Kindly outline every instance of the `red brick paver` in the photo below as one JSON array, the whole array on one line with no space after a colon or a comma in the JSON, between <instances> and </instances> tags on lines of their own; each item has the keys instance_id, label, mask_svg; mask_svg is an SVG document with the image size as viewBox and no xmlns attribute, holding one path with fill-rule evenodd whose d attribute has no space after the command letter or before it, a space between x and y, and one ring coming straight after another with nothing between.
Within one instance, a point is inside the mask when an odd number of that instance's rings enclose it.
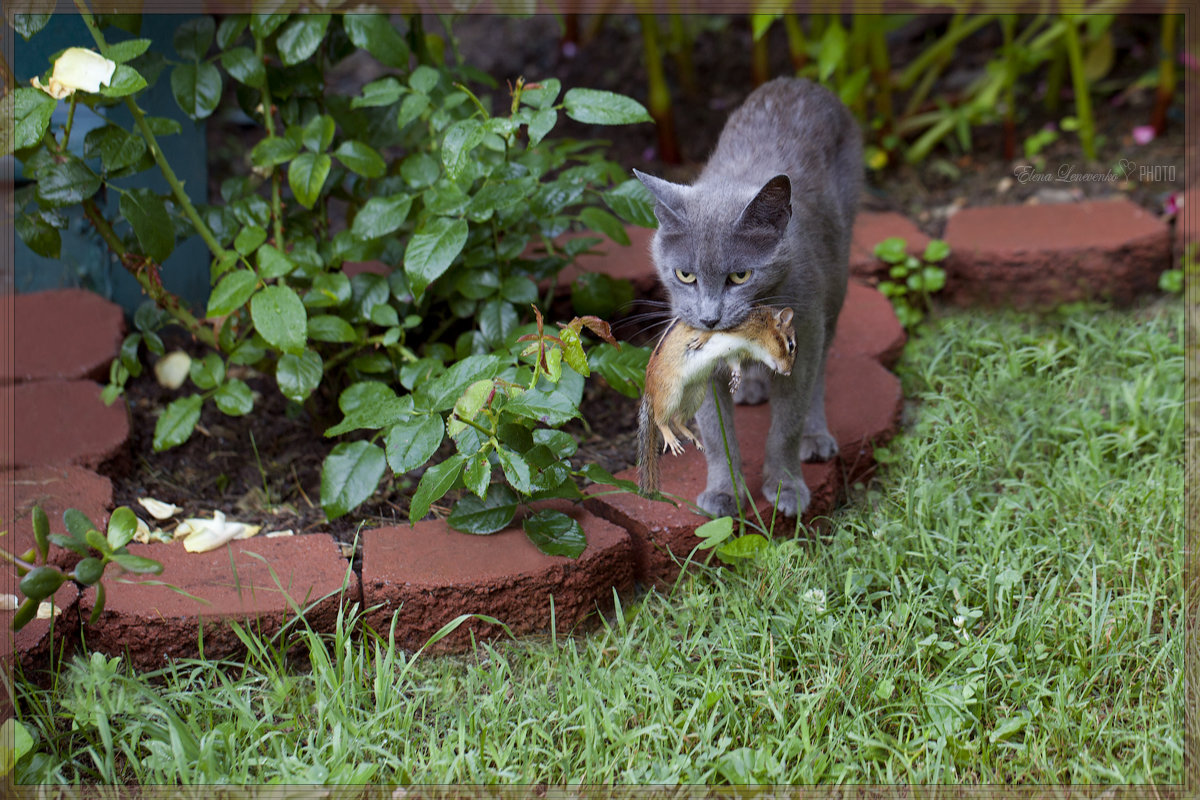
<instances>
[{"instance_id":1,"label":"red brick paver","mask_svg":"<svg viewBox=\"0 0 1200 800\"><path fill-rule=\"evenodd\" d=\"M874 247L886 239L893 237L903 238L907 244L907 252L912 255L921 256L930 241L905 215L894 212L864 212L857 214L854 226L850 257L850 273L856 277L872 282L885 278L889 266L874 255Z\"/></svg>"},{"instance_id":2,"label":"red brick paver","mask_svg":"<svg viewBox=\"0 0 1200 800\"><path fill-rule=\"evenodd\" d=\"M91 381L61 381L55 380L1 387L0 392L12 393L11 402L17 422L13 452L0 454L0 458L13 458L12 462L0 463L0 467L27 467L70 463L93 467L116 454L125 443L130 431L125 406L119 402L107 407L100 399L101 386Z\"/></svg>"},{"instance_id":3,"label":"red brick paver","mask_svg":"<svg viewBox=\"0 0 1200 800\"><path fill-rule=\"evenodd\" d=\"M4 524L9 525L10 539L0 540L0 547L11 547L12 551L19 554L35 546L30 512L35 505L41 506L49 519L51 533L66 533L62 512L72 507L82 512L103 532L106 528L108 513L112 506L112 486L109 479L87 469L71 465L37 467L0 474L0 480L9 484L15 507L3 511ZM49 561L67 569L72 568L82 556L51 543ZM0 497L7 498L10 492L2 492Z\"/></svg>"},{"instance_id":4,"label":"red brick paver","mask_svg":"<svg viewBox=\"0 0 1200 800\"><path fill-rule=\"evenodd\" d=\"M87 290L72 288L17 295L13 304L14 362L11 375L0 375L0 381L29 381L53 379L83 379L107 380L111 361L118 355L124 332L124 319L121 307Z\"/></svg>"},{"instance_id":5,"label":"red brick paver","mask_svg":"<svg viewBox=\"0 0 1200 800\"><path fill-rule=\"evenodd\" d=\"M560 500L547 505L566 512L581 524L587 538L587 550L577 559L542 554L517 525L495 534L479 536L455 532L442 520L422 522L410 527L386 527L363 532L363 595L365 607L380 606L368 613L367 624L386 637L396 614L396 643L410 649L421 648L438 630L461 614L478 613L496 617L516 635L549 629L552 617L558 630L565 632L596 610L606 611L613 607L613 591L624 593L632 588L633 575L630 540L626 531L569 503ZM492 638L505 635L502 628L473 618L439 643L438 649L462 648L475 638Z\"/></svg>"},{"instance_id":6,"label":"red brick paver","mask_svg":"<svg viewBox=\"0 0 1200 800\"><path fill-rule=\"evenodd\" d=\"M947 275L946 298L961 304L1009 304L1020 307L1040 307L1087 299L1104 298L1127 303L1139 294L1156 290L1159 275L1170 266L1171 240L1164 221L1124 198L1113 200L1045 205L1007 205L964 209L950 219L944 236L952 251L946 263Z\"/></svg>"},{"instance_id":7,"label":"red brick paver","mask_svg":"<svg viewBox=\"0 0 1200 800\"><path fill-rule=\"evenodd\" d=\"M359 601L359 584L332 537L322 533L275 538L253 538L235 542L206 553L188 553L180 543L128 545L131 553L160 561L165 565L161 576L125 576L131 582L109 586L104 612L95 624L83 624L84 639L90 649L114 655L128 652L131 662L140 669L160 668L168 659L200 656L201 630L204 656L219 659L242 651L242 644L224 620L233 618L268 639L300 610L314 631L332 630L340 605ZM81 603L81 616L86 622L95 602L95 588L85 590Z\"/></svg>"}]
</instances>

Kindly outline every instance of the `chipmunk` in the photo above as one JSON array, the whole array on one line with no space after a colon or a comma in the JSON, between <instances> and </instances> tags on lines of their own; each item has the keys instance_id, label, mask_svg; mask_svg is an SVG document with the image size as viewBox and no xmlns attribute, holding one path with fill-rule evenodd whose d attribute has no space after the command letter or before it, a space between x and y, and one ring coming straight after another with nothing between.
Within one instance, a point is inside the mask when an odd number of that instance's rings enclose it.
<instances>
[{"instance_id":1,"label":"chipmunk","mask_svg":"<svg viewBox=\"0 0 1200 800\"><path fill-rule=\"evenodd\" d=\"M730 366L730 389L735 391L741 379L741 362L747 359L761 362L782 375L790 375L796 352L796 342L792 308L757 307L741 324L727 330L700 330L676 319L657 344L647 364L645 390L639 412L639 488L645 493L658 491L660 449L678 455L684 449L676 433L703 449L701 442L686 425L700 407L706 395L709 377L720 364Z\"/></svg>"}]
</instances>

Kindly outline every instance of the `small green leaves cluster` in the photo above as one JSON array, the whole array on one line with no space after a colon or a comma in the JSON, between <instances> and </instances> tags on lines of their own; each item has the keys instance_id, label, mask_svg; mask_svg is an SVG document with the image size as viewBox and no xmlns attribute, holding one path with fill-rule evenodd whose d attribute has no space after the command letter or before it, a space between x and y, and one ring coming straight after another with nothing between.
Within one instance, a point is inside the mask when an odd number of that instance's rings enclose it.
<instances>
[{"instance_id":1,"label":"small green leaves cluster","mask_svg":"<svg viewBox=\"0 0 1200 800\"><path fill-rule=\"evenodd\" d=\"M321 420L335 403L345 418L328 436L378 430L384 447L364 439L339 443L324 465L321 504L330 518L347 513L369 496L387 468L399 473L424 467L446 436L466 436L460 411L530 421L550 429L577 415L583 379L589 372L576 329L545 352L564 354L529 373L513 349L539 299L545 305L560 270L602 238L562 234L594 232L626 244L625 223L654 225L650 198L640 183L603 157L600 143L549 139L562 114L586 124L627 124L650 120L639 103L614 93L578 88L563 92L559 80L515 81L503 88L490 77L446 59L442 37L424 33L422 16L256 13L193 17L179 26L168 49L142 38L109 44L104 19L82 13L102 55L120 63L112 84L96 95L77 91L68 101L96 107L123 102L135 119L131 130L112 122L88 134L82 159L70 153L70 130L50 129L54 100L36 88L15 92L17 154L34 183L19 193L18 233L36 252L56 257L67 206L83 204L89 219L151 297L112 367L105 399L114 402L130 377L140 374L140 347L161 355L160 327L178 323L212 350L192 363L189 392L171 402L157 422L153 447L159 451L189 440L206 404L232 415L252 414L257 396L239 376L247 370L273 377L280 393ZM137 101L166 71L178 108L197 122L211 116L230 85L242 111L262 129L239 174L222 182L220 204L194 205L177 181L156 140L179 131L178 124L145 116ZM562 483L549 461L569 449L561 437L506 445L498 427L484 443L463 441L458 456L426 470L413 507L425 510L458 482L483 500L510 496L487 488L488 460L495 458L512 497L530 497ZM195 315L162 287L159 270L178 239L198 233L211 251L211 293L203 313ZM625 394L636 393L645 354L605 344L593 350L595 370ZM382 75L348 97L329 92L327 72L350 55L373 56ZM594 279L576 286L576 301L591 311L611 312L624 287ZM124 178L154 167L168 180L169 193L126 187ZM110 220L92 198L103 187L120 195L120 215ZM485 403L468 389L485 380L498 380ZM37 33L38 21L22 18L22 35ZM505 421L505 436L523 424ZM346 267L372 261L373 271Z\"/></svg>"},{"instance_id":2,"label":"small green leaves cluster","mask_svg":"<svg viewBox=\"0 0 1200 800\"><path fill-rule=\"evenodd\" d=\"M126 547L137 531L137 518L129 507L120 507L111 514L105 534L101 533L86 515L75 509L68 509L63 516L67 534L51 534L47 515L39 505L32 510L32 523L36 547L19 556L0 551L16 567L19 578L18 590L23 598L11 623L14 630L20 629L34 618L41 603L54 595L66 580L73 580L84 586L96 586L96 597L91 619L94 623L103 611L106 595L102 579L110 563L131 574L160 574L163 568L160 562L129 553ZM57 566L47 563L51 543L70 550L83 557L70 572L65 572Z\"/></svg>"},{"instance_id":3,"label":"small green leaves cluster","mask_svg":"<svg viewBox=\"0 0 1200 800\"><path fill-rule=\"evenodd\" d=\"M944 241L939 239L931 240L920 258L909 254L906 241L900 237L890 237L877 244L874 250L876 256L889 265L889 280L881 281L878 287L881 292L890 299L900 321L906 330L914 329L924 318L930 307L930 296L945 287L946 276L944 269L938 265L949 255L950 249Z\"/></svg>"}]
</instances>

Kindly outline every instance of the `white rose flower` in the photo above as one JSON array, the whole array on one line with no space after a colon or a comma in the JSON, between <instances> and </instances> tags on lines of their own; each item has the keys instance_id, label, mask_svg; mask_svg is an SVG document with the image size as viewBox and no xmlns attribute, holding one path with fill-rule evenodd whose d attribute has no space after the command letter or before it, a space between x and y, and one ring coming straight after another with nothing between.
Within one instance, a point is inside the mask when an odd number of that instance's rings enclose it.
<instances>
[{"instance_id":1,"label":"white rose flower","mask_svg":"<svg viewBox=\"0 0 1200 800\"><path fill-rule=\"evenodd\" d=\"M99 92L101 85L109 85L116 68L116 63L91 50L76 47L65 50L55 62L48 85L43 85L37 76L30 81L32 85L57 99L64 99L78 90L94 93Z\"/></svg>"}]
</instances>

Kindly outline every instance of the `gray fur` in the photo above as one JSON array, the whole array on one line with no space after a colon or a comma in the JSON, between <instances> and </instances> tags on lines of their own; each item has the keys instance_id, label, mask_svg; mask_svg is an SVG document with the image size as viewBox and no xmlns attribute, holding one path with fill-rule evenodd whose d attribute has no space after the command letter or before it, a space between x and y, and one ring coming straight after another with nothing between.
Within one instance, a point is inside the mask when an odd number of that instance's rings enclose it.
<instances>
[{"instance_id":1,"label":"gray fur","mask_svg":"<svg viewBox=\"0 0 1200 800\"><path fill-rule=\"evenodd\" d=\"M771 400L772 420L766 444L763 492L785 515L799 515L811 498L800 471L803 460L827 460L837 453L837 444L827 430L824 405L824 366L846 291L851 234L862 182L861 134L851 114L831 92L804 79L776 79L759 88L732 114L704 171L692 186L678 185L634 171L656 198L655 212L660 224L651 247L656 267L670 298L673 313L697 328L723 330L740 324L756 304L793 307L798 356L789 377L761 371L745 376L738 399ZM734 478L744 494L741 456L734 432L727 372L719 370L712 378L721 413L710 394L696 416L708 463L707 486L696 503L714 515L737 515ZM752 270L745 284L733 285L730 274ZM676 277L676 269L696 275L694 283L683 283ZM728 434L728 461L721 431L722 421Z\"/></svg>"}]
</instances>

